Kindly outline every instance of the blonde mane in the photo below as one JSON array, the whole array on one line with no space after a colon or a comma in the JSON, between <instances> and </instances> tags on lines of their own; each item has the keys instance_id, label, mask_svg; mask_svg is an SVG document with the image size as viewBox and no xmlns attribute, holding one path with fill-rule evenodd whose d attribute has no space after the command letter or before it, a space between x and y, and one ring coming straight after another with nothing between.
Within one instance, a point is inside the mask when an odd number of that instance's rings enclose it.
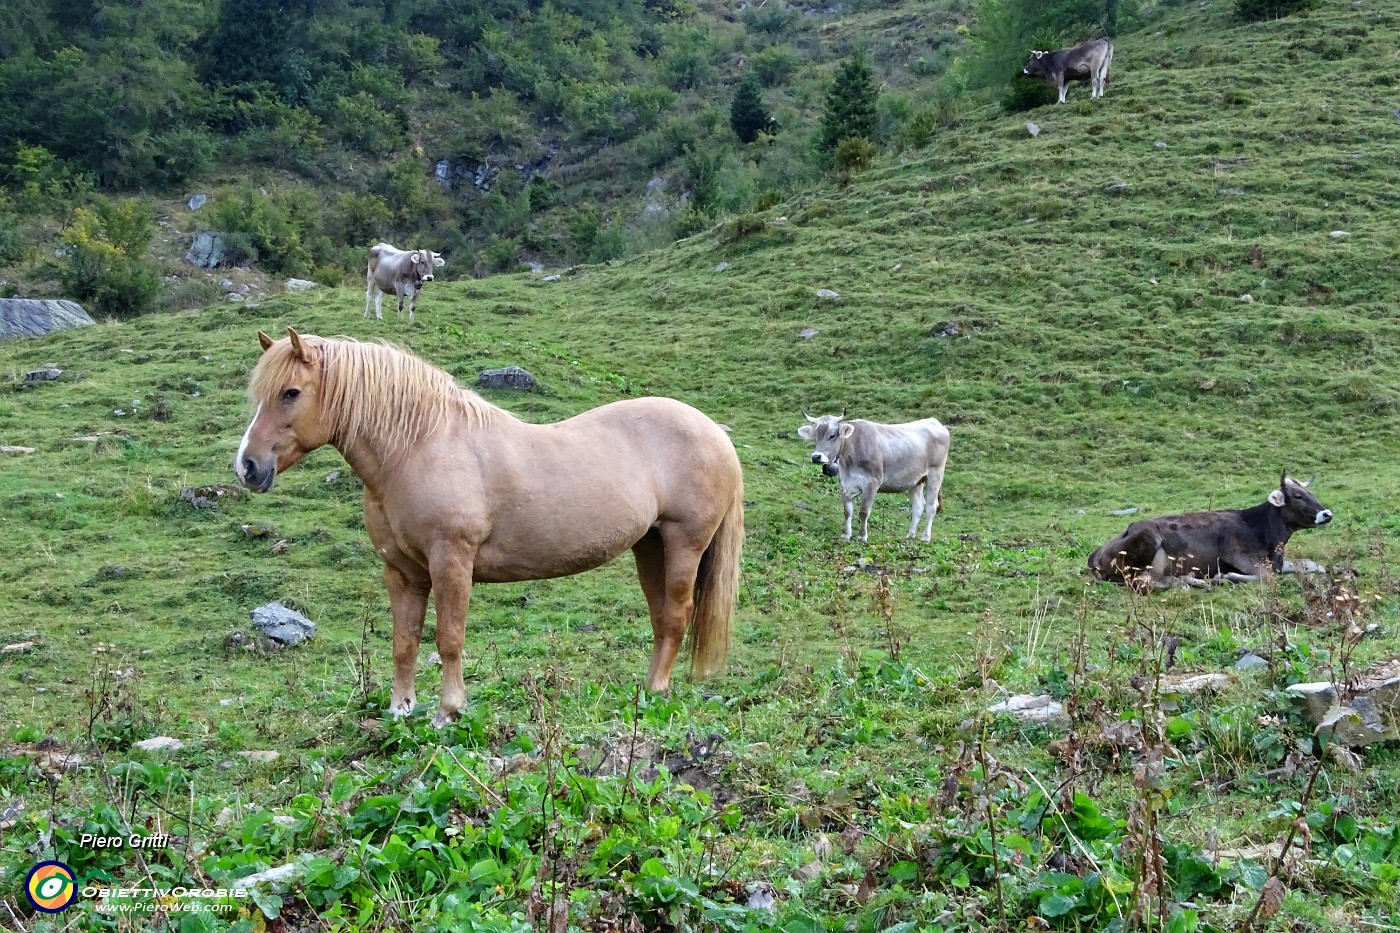
<instances>
[{"instance_id":1,"label":"blonde mane","mask_svg":"<svg viewBox=\"0 0 1400 933\"><path fill-rule=\"evenodd\" d=\"M503 418L514 420L514 416L456 384L452 375L401 349L386 343L362 343L349 338L330 339L306 335L301 340L319 353L320 392L323 415L330 424L332 443L344 452L369 436L386 445L386 452L406 449L411 443L438 430L451 414L462 414L472 426L486 425ZM279 341L264 353L251 375L248 394L254 406L271 404L294 377L296 367L306 365L296 358L289 341Z\"/></svg>"}]
</instances>

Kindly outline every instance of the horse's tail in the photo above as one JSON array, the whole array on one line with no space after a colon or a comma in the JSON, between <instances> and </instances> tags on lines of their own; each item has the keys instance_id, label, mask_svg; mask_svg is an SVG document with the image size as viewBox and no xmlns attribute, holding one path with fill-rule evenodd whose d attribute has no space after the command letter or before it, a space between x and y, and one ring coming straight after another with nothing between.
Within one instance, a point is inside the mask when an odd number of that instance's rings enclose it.
<instances>
[{"instance_id":1,"label":"horse's tail","mask_svg":"<svg viewBox=\"0 0 1400 933\"><path fill-rule=\"evenodd\" d=\"M693 621L690 629L692 677L699 678L715 673L723 667L729 648L730 621L736 604L744 530L742 477L734 487L732 501L713 538L700 560L695 588Z\"/></svg>"}]
</instances>

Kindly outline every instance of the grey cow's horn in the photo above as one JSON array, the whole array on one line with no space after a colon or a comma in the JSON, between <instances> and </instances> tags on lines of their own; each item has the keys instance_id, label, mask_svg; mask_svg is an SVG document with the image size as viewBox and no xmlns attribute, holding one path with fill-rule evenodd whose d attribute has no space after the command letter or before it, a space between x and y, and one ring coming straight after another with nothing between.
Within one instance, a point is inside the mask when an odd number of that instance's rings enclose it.
<instances>
[{"instance_id":1,"label":"grey cow's horn","mask_svg":"<svg viewBox=\"0 0 1400 933\"><path fill-rule=\"evenodd\" d=\"M818 423L820 419L812 417L803 410L803 415L805 419L812 423Z\"/></svg>"}]
</instances>

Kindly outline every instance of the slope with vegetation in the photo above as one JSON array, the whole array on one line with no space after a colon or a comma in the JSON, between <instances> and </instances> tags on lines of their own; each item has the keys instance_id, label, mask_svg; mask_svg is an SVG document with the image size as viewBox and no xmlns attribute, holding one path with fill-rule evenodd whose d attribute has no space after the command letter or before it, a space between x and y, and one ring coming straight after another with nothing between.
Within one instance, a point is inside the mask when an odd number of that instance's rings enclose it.
<instances>
[{"instance_id":1,"label":"slope with vegetation","mask_svg":"<svg viewBox=\"0 0 1400 933\"><path fill-rule=\"evenodd\" d=\"M433 284L414 323L363 321L354 288L121 322L0 348L0 443L38 448L0 469L0 645L29 645L0 655L0 722L17 723L0 762L1 895L21 914L23 872L48 856L131 883L218 884L293 862L295 881L183 928L578 930L1384 929L1400 908L1400 766L1392 745L1350 750L1318 740L1282 690L1298 681L1348 680L1395 656L1397 601L1394 431L1400 352L1394 304L1400 139L1395 76L1376 66L1400 40L1400 12L1333 1L1313 12L1244 25L1225 4L1171 8L1119 40L1107 97L1011 115L989 104L926 144L631 260L576 267L552 283L526 275ZM541 392L491 398L532 421L643 393L682 397L732 427L748 483L744 577L728 674L654 698L637 692L651 633L627 562L571 579L477 588L469 624L469 714L447 730L383 720L390 664L387 599L361 524L357 484L333 450L318 451L267 494L194 509L181 490L229 480L258 330L288 327L402 343L470 384L480 368L519 363L541 379ZM1145 597L1087 583L1084 558L1140 510L1146 514L1261 502L1283 469L1307 476L1338 520L1289 544L1331 572L1255 586ZM840 504L794 434L803 410L842 411L892 422L933 414L953 429L946 502L931 545L905 543L902 496L876 503L870 545L838 543ZM322 631L289 654L248 648L247 611L273 598L308 612ZM985 712L1005 692L1049 693L1067 704L1067 734ZM78 833L126 834L132 827L179 837L163 852L81 849ZM1214 694L1178 695L1168 676L1220 670L1230 682ZM157 734L182 738L183 750L145 755L132 743ZM23 384L22 374L50 362L66 371L56 383ZM418 695L431 699L437 680L425 650ZM1268 663L1235 671L1244 650ZM76 922L98 924L89 901Z\"/></svg>"}]
</instances>

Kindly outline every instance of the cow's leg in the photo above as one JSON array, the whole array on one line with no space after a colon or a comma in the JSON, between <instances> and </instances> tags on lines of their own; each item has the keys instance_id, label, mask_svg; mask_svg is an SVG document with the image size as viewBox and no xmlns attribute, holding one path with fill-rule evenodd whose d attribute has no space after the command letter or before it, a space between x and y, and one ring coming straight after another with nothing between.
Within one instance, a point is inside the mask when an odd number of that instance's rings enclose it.
<instances>
[{"instance_id":1,"label":"cow's leg","mask_svg":"<svg viewBox=\"0 0 1400 933\"><path fill-rule=\"evenodd\" d=\"M852 537L852 523L854 507L854 493L842 490L844 517L844 530L840 540L849 541Z\"/></svg>"},{"instance_id":2,"label":"cow's leg","mask_svg":"<svg viewBox=\"0 0 1400 933\"><path fill-rule=\"evenodd\" d=\"M1221 574L1216 578L1233 583L1247 583L1256 582L1261 579L1261 575L1255 574L1244 574L1232 571Z\"/></svg>"},{"instance_id":3,"label":"cow's leg","mask_svg":"<svg viewBox=\"0 0 1400 933\"><path fill-rule=\"evenodd\" d=\"M382 302L384 295L384 291L376 286L375 293L375 316L377 320L382 320Z\"/></svg>"},{"instance_id":4,"label":"cow's leg","mask_svg":"<svg viewBox=\"0 0 1400 933\"><path fill-rule=\"evenodd\" d=\"M401 318L404 310L405 285L401 282L396 282L395 288L397 299L397 310L396 317Z\"/></svg>"},{"instance_id":5,"label":"cow's leg","mask_svg":"<svg viewBox=\"0 0 1400 933\"><path fill-rule=\"evenodd\" d=\"M868 541L868 520L873 507L875 496L879 488L878 483L872 483L866 485L862 491L861 496L860 523L861 527L860 539L863 543Z\"/></svg>"},{"instance_id":6,"label":"cow's leg","mask_svg":"<svg viewBox=\"0 0 1400 933\"><path fill-rule=\"evenodd\" d=\"M373 281L372 278L367 281L364 317L368 318L370 316L373 285Z\"/></svg>"},{"instance_id":7,"label":"cow's leg","mask_svg":"<svg viewBox=\"0 0 1400 933\"><path fill-rule=\"evenodd\" d=\"M941 497L941 487L943 480L943 468L941 467L930 472L928 476L925 491L926 510L925 515L925 525L922 540L926 542L931 541L932 525L938 511Z\"/></svg>"},{"instance_id":8,"label":"cow's leg","mask_svg":"<svg viewBox=\"0 0 1400 933\"><path fill-rule=\"evenodd\" d=\"M408 288L409 312L409 318L410 324L414 319L414 313L416 306L416 300L420 290L414 287Z\"/></svg>"},{"instance_id":9,"label":"cow's leg","mask_svg":"<svg viewBox=\"0 0 1400 933\"><path fill-rule=\"evenodd\" d=\"M915 539L920 521L925 507L925 492L927 488L926 480L921 480L910 490L911 510L912 514L910 527L905 540L911 540Z\"/></svg>"},{"instance_id":10,"label":"cow's leg","mask_svg":"<svg viewBox=\"0 0 1400 933\"><path fill-rule=\"evenodd\" d=\"M471 595L474 551L456 542L441 543L428 558L437 614L436 642L442 665L442 679L440 707L432 722L438 728L456 717L465 706L465 688L462 666L466 619Z\"/></svg>"},{"instance_id":11,"label":"cow's leg","mask_svg":"<svg viewBox=\"0 0 1400 933\"><path fill-rule=\"evenodd\" d=\"M1067 81L1063 76L1057 81L1058 101L1059 104L1064 104L1066 101Z\"/></svg>"}]
</instances>

